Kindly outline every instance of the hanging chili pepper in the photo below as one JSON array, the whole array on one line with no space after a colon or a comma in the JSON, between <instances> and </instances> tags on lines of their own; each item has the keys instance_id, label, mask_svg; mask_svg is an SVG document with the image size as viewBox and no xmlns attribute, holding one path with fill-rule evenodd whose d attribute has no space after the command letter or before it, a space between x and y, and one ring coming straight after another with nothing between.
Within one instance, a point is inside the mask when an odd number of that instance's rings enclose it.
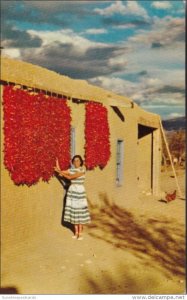
<instances>
[{"instance_id":1,"label":"hanging chili pepper","mask_svg":"<svg viewBox=\"0 0 187 300\"><path fill-rule=\"evenodd\" d=\"M44 181L48 181L54 174L54 168L57 158L62 169L68 168L70 159L70 124L71 118L70 113L70 109L67 105L67 101L54 97L46 98L44 94L40 93L35 95L32 95L25 91L21 90L16 90L11 86L5 86L3 92L4 126L4 162L5 166L11 174L11 178L17 185L22 184L26 184L30 186L37 183L41 179Z\"/></svg>"},{"instance_id":2,"label":"hanging chili pepper","mask_svg":"<svg viewBox=\"0 0 187 300\"><path fill-rule=\"evenodd\" d=\"M98 166L101 168L105 167L110 158L110 145L109 136L110 136L108 120L107 109L100 103L88 102L85 107L86 111L85 132L85 138L86 142L85 147L85 162L87 169L93 169Z\"/></svg>"}]
</instances>

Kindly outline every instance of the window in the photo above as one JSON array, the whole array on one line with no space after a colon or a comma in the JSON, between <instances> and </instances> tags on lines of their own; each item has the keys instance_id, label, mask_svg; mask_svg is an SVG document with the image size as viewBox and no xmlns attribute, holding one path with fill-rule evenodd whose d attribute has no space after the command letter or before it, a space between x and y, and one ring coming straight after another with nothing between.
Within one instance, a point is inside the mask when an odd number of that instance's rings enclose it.
<instances>
[{"instance_id":1,"label":"window","mask_svg":"<svg viewBox=\"0 0 187 300\"><path fill-rule=\"evenodd\" d=\"M75 137L75 128L73 127L71 127L71 157L73 157L76 153Z\"/></svg>"},{"instance_id":2,"label":"window","mask_svg":"<svg viewBox=\"0 0 187 300\"><path fill-rule=\"evenodd\" d=\"M116 163L116 184L117 186L121 186L123 182L123 166L124 150L124 141L122 140L117 140L117 150L116 154L117 152Z\"/></svg>"}]
</instances>

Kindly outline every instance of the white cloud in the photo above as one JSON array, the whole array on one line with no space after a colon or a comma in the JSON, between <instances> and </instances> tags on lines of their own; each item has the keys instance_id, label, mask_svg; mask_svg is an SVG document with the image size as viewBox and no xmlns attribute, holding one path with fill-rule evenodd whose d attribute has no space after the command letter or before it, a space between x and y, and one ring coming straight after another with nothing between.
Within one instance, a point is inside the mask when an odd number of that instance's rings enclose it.
<instances>
[{"instance_id":1,"label":"white cloud","mask_svg":"<svg viewBox=\"0 0 187 300\"><path fill-rule=\"evenodd\" d=\"M90 28L92 29L88 29L84 32L87 34L104 34L108 32L106 29L102 28Z\"/></svg>"},{"instance_id":2,"label":"white cloud","mask_svg":"<svg viewBox=\"0 0 187 300\"><path fill-rule=\"evenodd\" d=\"M184 113L177 113L173 112L175 113L170 113L167 117L168 119L172 118L183 117L184 115Z\"/></svg>"},{"instance_id":3,"label":"white cloud","mask_svg":"<svg viewBox=\"0 0 187 300\"><path fill-rule=\"evenodd\" d=\"M185 48L184 41L179 38L184 31L184 19L180 18L172 18L169 16L161 19L155 16L151 31L141 30L136 31L134 37L123 43L117 44L111 44L95 42L84 37L83 34L100 34L105 33L105 29L90 28L79 34L70 29L66 29L53 31L47 31L27 30L28 34L42 39L42 46L34 49L8 49L2 51L12 57L22 59L48 68L75 78L91 78L89 81L104 88L129 97L140 105L154 106L168 105L168 107L176 105L184 107L184 93L183 93L185 73L184 69L185 55ZM134 82L117 77L125 74L131 74L130 78L134 78ZM163 44L158 47L151 47L153 42ZM168 86L174 87L170 92Z\"/></svg>"},{"instance_id":4,"label":"white cloud","mask_svg":"<svg viewBox=\"0 0 187 300\"><path fill-rule=\"evenodd\" d=\"M149 17L146 10L136 1L127 1L126 5L121 1L116 1L107 7L102 9L98 8L95 8L94 11L99 14L105 16L110 16L117 13L117 14L126 15L133 15L140 16L145 18L149 18Z\"/></svg>"},{"instance_id":5,"label":"white cloud","mask_svg":"<svg viewBox=\"0 0 187 300\"><path fill-rule=\"evenodd\" d=\"M152 28L150 31L142 30L137 31L137 34L129 38L129 41L136 43L147 45L148 45L159 48L159 47L171 45L171 46L175 43L180 42L184 43L185 27L185 22L184 18L173 18L169 16L167 16L163 18L154 17L153 21L154 21Z\"/></svg>"},{"instance_id":6,"label":"white cloud","mask_svg":"<svg viewBox=\"0 0 187 300\"><path fill-rule=\"evenodd\" d=\"M88 48L93 47L103 47L108 45L106 44L93 42L75 33L73 30L69 29L64 29L66 30L48 31L44 31L28 30L28 33L32 34L41 38L42 40L42 46L46 46L53 45L53 43L72 44L76 47L78 53L79 52L85 52Z\"/></svg>"},{"instance_id":7,"label":"white cloud","mask_svg":"<svg viewBox=\"0 0 187 300\"><path fill-rule=\"evenodd\" d=\"M147 105L149 108L163 107L171 106L184 107L184 95L182 91L183 90L181 85L177 86L172 85L168 85L163 81L158 78L151 78L147 77L142 80L138 82L134 82L116 77L112 76L112 77L99 76L89 80L90 83L101 86L103 88L114 92L130 98L139 105L143 107Z\"/></svg>"},{"instance_id":8,"label":"white cloud","mask_svg":"<svg viewBox=\"0 0 187 300\"><path fill-rule=\"evenodd\" d=\"M41 39L42 43L40 47L34 49L22 48L21 51L21 59L47 68L71 77L73 78L86 79L98 76L107 75L124 70L124 65L115 60L111 61L116 57L121 57L127 51L127 47L123 45L111 44L103 43L92 41L84 37L77 33L70 29L65 30L47 31L28 30L29 35L33 35Z\"/></svg>"},{"instance_id":9,"label":"white cloud","mask_svg":"<svg viewBox=\"0 0 187 300\"><path fill-rule=\"evenodd\" d=\"M128 64L128 61L126 57L127 51L114 57L109 58L109 65L113 66L114 65L119 65L123 66L122 71L121 69L122 74L125 70Z\"/></svg>"},{"instance_id":10,"label":"white cloud","mask_svg":"<svg viewBox=\"0 0 187 300\"><path fill-rule=\"evenodd\" d=\"M158 86L160 81L166 84L172 84L177 85L182 84L184 87L185 71L184 67L185 63L185 47L168 48L152 49L143 46L139 48L136 44L133 48L135 49L131 48L131 52L128 50L124 57L126 61L125 73L139 73L143 71L141 70L146 70L150 82L152 86L151 80L156 82ZM143 76L141 80L145 80Z\"/></svg>"},{"instance_id":11,"label":"white cloud","mask_svg":"<svg viewBox=\"0 0 187 300\"><path fill-rule=\"evenodd\" d=\"M14 48L10 49L12 48L8 49L4 49L2 50L2 54L9 57L17 59L17 58L21 58L21 54L19 49Z\"/></svg>"},{"instance_id":12,"label":"white cloud","mask_svg":"<svg viewBox=\"0 0 187 300\"><path fill-rule=\"evenodd\" d=\"M161 79L157 78L147 78L146 81L147 86L150 87L148 86L153 86L157 87L162 85L163 83L163 81Z\"/></svg>"},{"instance_id":13,"label":"white cloud","mask_svg":"<svg viewBox=\"0 0 187 300\"><path fill-rule=\"evenodd\" d=\"M146 70L150 78L156 78L160 80L166 84L174 85L175 86L180 84L184 86L185 71L185 44L183 39L184 31L184 18L172 18L169 16L162 19L158 18L159 17L154 18L154 22L150 31L142 30L137 31L134 36L129 38L128 42L128 46L131 51L128 51L125 55L126 60L128 63L126 67L126 73L138 73L142 71L142 70Z\"/></svg>"},{"instance_id":14,"label":"white cloud","mask_svg":"<svg viewBox=\"0 0 187 300\"><path fill-rule=\"evenodd\" d=\"M137 26L134 24L124 24L120 25L113 25L114 28L121 29L125 29L134 28Z\"/></svg>"},{"instance_id":15,"label":"white cloud","mask_svg":"<svg viewBox=\"0 0 187 300\"><path fill-rule=\"evenodd\" d=\"M89 80L90 83L98 85L104 88L105 89L110 90L118 94L125 95L123 96L127 96L131 95L133 90L137 88L137 84L130 81L115 77L109 77L99 76Z\"/></svg>"},{"instance_id":16,"label":"white cloud","mask_svg":"<svg viewBox=\"0 0 187 300\"><path fill-rule=\"evenodd\" d=\"M172 7L170 2L168 1L153 1L152 4L152 6L158 9L168 9Z\"/></svg>"}]
</instances>

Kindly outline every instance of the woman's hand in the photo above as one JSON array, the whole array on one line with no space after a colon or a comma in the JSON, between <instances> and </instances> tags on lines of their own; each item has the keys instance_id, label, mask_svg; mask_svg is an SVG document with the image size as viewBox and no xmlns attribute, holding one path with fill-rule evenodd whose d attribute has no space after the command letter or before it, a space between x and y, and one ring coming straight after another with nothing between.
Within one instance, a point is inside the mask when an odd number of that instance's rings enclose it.
<instances>
[{"instance_id":1,"label":"woman's hand","mask_svg":"<svg viewBox=\"0 0 187 300\"><path fill-rule=\"evenodd\" d=\"M54 170L59 173L62 171L57 167L55 165Z\"/></svg>"}]
</instances>

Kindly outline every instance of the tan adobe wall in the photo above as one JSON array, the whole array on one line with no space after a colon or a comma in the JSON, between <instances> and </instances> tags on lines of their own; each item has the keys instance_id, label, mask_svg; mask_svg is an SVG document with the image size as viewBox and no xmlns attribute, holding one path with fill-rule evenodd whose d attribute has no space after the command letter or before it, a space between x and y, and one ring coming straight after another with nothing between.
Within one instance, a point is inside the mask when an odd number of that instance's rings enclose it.
<instances>
[{"instance_id":1,"label":"tan adobe wall","mask_svg":"<svg viewBox=\"0 0 187 300\"><path fill-rule=\"evenodd\" d=\"M32 187L22 186L16 186L11 179L7 170L5 169L3 161L3 151L2 154L1 164L2 176L1 180L2 192L2 211L1 215L2 221L2 239L3 249L8 249L12 243L17 243L23 240L27 241L34 236L40 237L44 232L50 232L61 227L61 221L64 191L62 186L56 178L52 178L48 183L40 182ZM133 110L122 109L124 115L126 119L123 123L110 107L108 109L111 135L110 139L112 156L108 164L102 171L98 168L93 171L88 171L85 184L89 201L98 205L102 202L102 195L107 196L111 200L124 206L126 201L132 201L137 197L136 180L136 147L137 127L133 117ZM72 125L76 127L76 149L78 154L84 155L84 125L85 111L84 104L76 104L68 102L72 109ZM117 138L123 139L125 144L124 155L124 184L120 187L116 187L116 142ZM1 144L2 152L4 143L3 132L3 111L1 106L2 113Z\"/></svg>"}]
</instances>

